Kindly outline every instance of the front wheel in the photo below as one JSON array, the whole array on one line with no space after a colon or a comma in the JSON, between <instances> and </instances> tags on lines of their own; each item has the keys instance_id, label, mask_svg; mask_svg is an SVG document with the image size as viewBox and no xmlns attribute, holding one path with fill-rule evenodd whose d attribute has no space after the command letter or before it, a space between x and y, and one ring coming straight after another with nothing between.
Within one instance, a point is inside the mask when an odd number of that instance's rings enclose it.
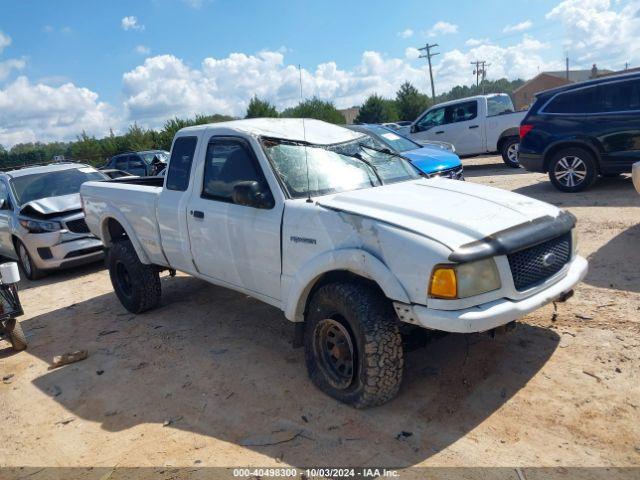
<instances>
[{"instance_id":1,"label":"front wheel","mask_svg":"<svg viewBox=\"0 0 640 480\"><path fill-rule=\"evenodd\" d=\"M161 295L161 286L158 269L153 265L146 265L141 262L133 246L129 240L122 240L114 243L108 252L107 262L111 281L115 292L122 305L129 311L136 314L153 309L158 305Z\"/></svg>"},{"instance_id":2,"label":"front wheel","mask_svg":"<svg viewBox=\"0 0 640 480\"><path fill-rule=\"evenodd\" d=\"M46 273L35 265L30 254L21 240L15 239L15 246L19 265L27 279L33 281L44 277Z\"/></svg>"},{"instance_id":3,"label":"front wheel","mask_svg":"<svg viewBox=\"0 0 640 480\"><path fill-rule=\"evenodd\" d=\"M520 166L518 157L519 147L519 138L514 137L506 140L503 144L501 148L501 153L504 163L508 166L514 168L519 168Z\"/></svg>"},{"instance_id":4,"label":"front wheel","mask_svg":"<svg viewBox=\"0 0 640 480\"><path fill-rule=\"evenodd\" d=\"M362 285L350 283L338 283L322 286L313 296L310 303L305 326L305 359L310 378L320 390L342 402L361 408L379 405L391 400L397 393L402 379L403 363L403 348L395 313L387 300L373 289Z\"/></svg>"},{"instance_id":5,"label":"front wheel","mask_svg":"<svg viewBox=\"0 0 640 480\"><path fill-rule=\"evenodd\" d=\"M27 341L24 332L20 323L15 319L10 319L6 321L6 327L5 329L9 340L14 350L19 351L25 350L27 347Z\"/></svg>"},{"instance_id":6,"label":"front wheel","mask_svg":"<svg viewBox=\"0 0 640 480\"><path fill-rule=\"evenodd\" d=\"M597 179L597 168L595 160L591 153L581 148L567 148L556 153L552 158L549 164L548 170L548 174L551 181L556 188L564 192L575 193L589 188Z\"/></svg>"}]
</instances>

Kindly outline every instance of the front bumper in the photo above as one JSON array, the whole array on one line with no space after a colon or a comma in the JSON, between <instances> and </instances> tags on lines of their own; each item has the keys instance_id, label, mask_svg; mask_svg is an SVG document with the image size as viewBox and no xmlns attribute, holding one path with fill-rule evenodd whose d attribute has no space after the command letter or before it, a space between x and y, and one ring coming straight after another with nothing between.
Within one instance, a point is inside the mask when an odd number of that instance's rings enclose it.
<instances>
[{"instance_id":1,"label":"front bumper","mask_svg":"<svg viewBox=\"0 0 640 480\"><path fill-rule=\"evenodd\" d=\"M394 302L394 306L399 317L403 321L421 326L428 329L459 333L471 333L487 331L515 320L557 299L572 290L586 275L588 268L587 260L577 255L572 261L565 276L554 284L532 296L516 301L504 298L473 307L460 310L438 310L419 305L408 305Z\"/></svg>"},{"instance_id":2,"label":"front bumper","mask_svg":"<svg viewBox=\"0 0 640 480\"><path fill-rule=\"evenodd\" d=\"M63 234L56 232L51 233L33 234L27 234L21 239L29 252L33 263L40 269L49 270L76 266L94 262L102 259L104 254L102 241L92 236L83 236L79 238L69 238Z\"/></svg>"},{"instance_id":3,"label":"front bumper","mask_svg":"<svg viewBox=\"0 0 640 480\"><path fill-rule=\"evenodd\" d=\"M520 150L518 154L518 161L520 165L529 171L536 172L545 173L546 171L544 163L544 156L539 154L527 153L523 152Z\"/></svg>"}]
</instances>

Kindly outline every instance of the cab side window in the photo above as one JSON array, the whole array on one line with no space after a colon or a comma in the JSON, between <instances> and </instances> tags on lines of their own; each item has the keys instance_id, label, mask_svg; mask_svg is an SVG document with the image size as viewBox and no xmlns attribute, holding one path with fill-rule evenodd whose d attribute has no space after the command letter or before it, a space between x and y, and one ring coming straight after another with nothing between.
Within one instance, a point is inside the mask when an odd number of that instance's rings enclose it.
<instances>
[{"instance_id":1,"label":"cab side window","mask_svg":"<svg viewBox=\"0 0 640 480\"><path fill-rule=\"evenodd\" d=\"M166 181L166 189L177 191L186 191L189 184L191 169L197 143L197 137L179 137L174 142L171 154Z\"/></svg>"},{"instance_id":2,"label":"cab side window","mask_svg":"<svg viewBox=\"0 0 640 480\"><path fill-rule=\"evenodd\" d=\"M454 123L472 120L477 117L477 101L472 101L451 105L446 107L445 118L447 119L447 123Z\"/></svg>"},{"instance_id":3,"label":"cab side window","mask_svg":"<svg viewBox=\"0 0 640 480\"><path fill-rule=\"evenodd\" d=\"M241 141L229 139L217 139L208 145L205 162L202 197L226 202L233 203L233 190L235 185L241 182L253 181L258 182L262 191L268 191L266 181L249 145Z\"/></svg>"}]
</instances>

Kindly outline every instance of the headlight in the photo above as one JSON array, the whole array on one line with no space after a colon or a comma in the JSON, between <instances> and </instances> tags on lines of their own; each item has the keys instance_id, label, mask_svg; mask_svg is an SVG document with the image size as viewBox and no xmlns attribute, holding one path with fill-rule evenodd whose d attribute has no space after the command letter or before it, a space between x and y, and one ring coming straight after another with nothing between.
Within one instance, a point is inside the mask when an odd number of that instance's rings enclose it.
<instances>
[{"instance_id":1,"label":"headlight","mask_svg":"<svg viewBox=\"0 0 640 480\"><path fill-rule=\"evenodd\" d=\"M59 222L51 221L44 221L24 219L20 219L19 222L23 228L27 230L31 233L38 233L53 232L61 230L61 225Z\"/></svg>"},{"instance_id":2,"label":"headlight","mask_svg":"<svg viewBox=\"0 0 640 480\"><path fill-rule=\"evenodd\" d=\"M499 274L494 260L491 258L457 265L441 265L434 268L429 284L428 296L432 298L450 299L470 297L495 290L500 288L501 284Z\"/></svg>"},{"instance_id":3,"label":"headlight","mask_svg":"<svg viewBox=\"0 0 640 480\"><path fill-rule=\"evenodd\" d=\"M575 226L571 231L571 239L572 257L576 255L577 254L578 238L577 233L577 229Z\"/></svg>"}]
</instances>

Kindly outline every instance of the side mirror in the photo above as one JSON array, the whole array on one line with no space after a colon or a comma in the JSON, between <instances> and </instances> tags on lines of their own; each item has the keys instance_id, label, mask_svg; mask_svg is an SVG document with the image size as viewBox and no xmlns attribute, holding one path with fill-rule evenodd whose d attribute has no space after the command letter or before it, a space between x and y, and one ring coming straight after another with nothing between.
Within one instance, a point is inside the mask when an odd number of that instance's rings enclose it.
<instances>
[{"instance_id":1,"label":"side mirror","mask_svg":"<svg viewBox=\"0 0 640 480\"><path fill-rule=\"evenodd\" d=\"M7 203L5 198L0 198L0 210L6 209L5 208Z\"/></svg>"},{"instance_id":2,"label":"side mirror","mask_svg":"<svg viewBox=\"0 0 640 480\"><path fill-rule=\"evenodd\" d=\"M232 199L235 204L257 208L272 208L274 203L270 194L266 194L262 191L258 182L256 181L243 181L235 184L233 188Z\"/></svg>"},{"instance_id":3,"label":"side mirror","mask_svg":"<svg viewBox=\"0 0 640 480\"><path fill-rule=\"evenodd\" d=\"M410 133L417 133L419 131L418 128L416 124L412 124L410 127Z\"/></svg>"}]
</instances>

